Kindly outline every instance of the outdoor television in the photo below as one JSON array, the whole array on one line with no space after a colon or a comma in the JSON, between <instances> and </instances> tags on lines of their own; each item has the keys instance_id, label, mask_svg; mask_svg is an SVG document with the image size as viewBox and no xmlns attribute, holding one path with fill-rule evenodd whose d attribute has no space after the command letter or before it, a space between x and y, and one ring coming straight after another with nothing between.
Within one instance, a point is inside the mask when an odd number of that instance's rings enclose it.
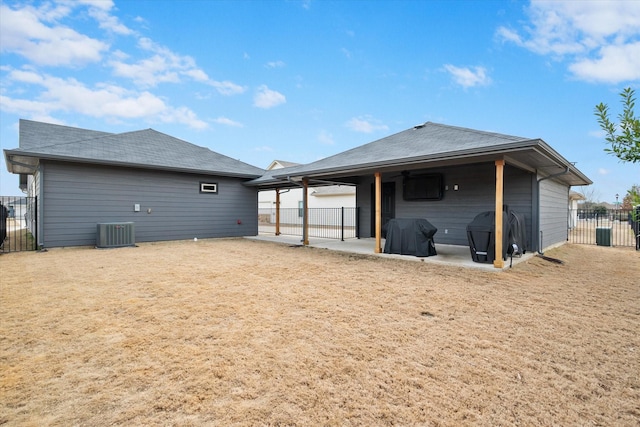
<instances>
[{"instance_id":1,"label":"outdoor television","mask_svg":"<svg viewBox=\"0 0 640 427\"><path fill-rule=\"evenodd\" d=\"M404 177L403 184L403 199L406 201L426 201L441 200L443 197L443 179L442 174L423 174L421 175L408 175Z\"/></svg>"}]
</instances>

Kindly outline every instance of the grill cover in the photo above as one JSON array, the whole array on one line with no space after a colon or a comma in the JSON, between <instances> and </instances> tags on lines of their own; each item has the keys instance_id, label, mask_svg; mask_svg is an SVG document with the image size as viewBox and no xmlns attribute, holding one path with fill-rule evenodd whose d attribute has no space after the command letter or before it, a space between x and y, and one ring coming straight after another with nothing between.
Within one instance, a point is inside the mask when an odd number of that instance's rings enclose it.
<instances>
[{"instance_id":1,"label":"grill cover","mask_svg":"<svg viewBox=\"0 0 640 427\"><path fill-rule=\"evenodd\" d=\"M467 227L467 233L472 259L474 262L487 263L492 263L495 258L495 211L486 211L477 215ZM506 255L508 246L508 237L507 228L508 222L507 215L503 215L503 259L506 259Z\"/></svg>"},{"instance_id":2,"label":"grill cover","mask_svg":"<svg viewBox=\"0 0 640 427\"><path fill-rule=\"evenodd\" d=\"M425 219L419 218L396 218L390 220L386 225L386 237L384 249L384 253L407 255L413 255L419 257L425 257L437 255L434 243L433 238L438 229Z\"/></svg>"},{"instance_id":3,"label":"grill cover","mask_svg":"<svg viewBox=\"0 0 640 427\"><path fill-rule=\"evenodd\" d=\"M523 255L528 249L528 244L526 236L526 227L524 215L514 211L510 210L508 212L509 234L508 241L509 239L509 244L508 253L511 255Z\"/></svg>"},{"instance_id":4,"label":"grill cover","mask_svg":"<svg viewBox=\"0 0 640 427\"><path fill-rule=\"evenodd\" d=\"M486 211L477 215L467 227L467 234L472 258L474 262L487 263L492 263L495 258L495 211ZM505 261L508 255L522 255L527 251L526 231L524 215L508 209L503 214L503 234L502 257Z\"/></svg>"}]
</instances>

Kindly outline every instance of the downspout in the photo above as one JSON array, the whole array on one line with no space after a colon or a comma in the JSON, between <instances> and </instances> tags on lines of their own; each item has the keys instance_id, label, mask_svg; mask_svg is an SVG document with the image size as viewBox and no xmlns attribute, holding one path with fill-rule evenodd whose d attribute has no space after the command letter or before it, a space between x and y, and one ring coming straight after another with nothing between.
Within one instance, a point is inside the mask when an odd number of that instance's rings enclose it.
<instances>
[{"instance_id":1,"label":"downspout","mask_svg":"<svg viewBox=\"0 0 640 427\"><path fill-rule=\"evenodd\" d=\"M568 174L570 170L569 166L567 166L565 171L550 175L546 177L537 180L537 187L536 191L537 195L537 224L538 246L537 253L541 255L545 255L542 251L542 232L540 228L540 182L549 179Z\"/></svg>"}]
</instances>

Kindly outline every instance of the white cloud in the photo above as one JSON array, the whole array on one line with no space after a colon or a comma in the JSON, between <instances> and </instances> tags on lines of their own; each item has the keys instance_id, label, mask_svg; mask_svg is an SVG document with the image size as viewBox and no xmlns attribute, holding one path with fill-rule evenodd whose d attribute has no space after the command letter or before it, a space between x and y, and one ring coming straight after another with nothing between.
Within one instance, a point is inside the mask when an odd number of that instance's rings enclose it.
<instances>
[{"instance_id":1,"label":"white cloud","mask_svg":"<svg viewBox=\"0 0 640 427\"><path fill-rule=\"evenodd\" d=\"M56 24L49 26L45 22L63 17L70 12L67 8L49 9L36 9L30 6L19 9L13 9L1 3L0 8L0 32L2 39L0 46L0 52L6 52L15 53L24 57L35 64L50 66L79 66L86 63L99 61L104 51L109 48L108 44L79 33L71 28Z\"/></svg>"},{"instance_id":2,"label":"white cloud","mask_svg":"<svg viewBox=\"0 0 640 427\"><path fill-rule=\"evenodd\" d=\"M207 123L197 118L196 114L191 110L186 107L179 107L177 108L169 108L164 111L159 115L162 121L166 123L178 123L185 124L192 128L197 129L204 129L208 127Z\"/></svg>"},{"instance_id":3,"label":"white cloud","mask_svg":"<svg viewBox=\"0 0 640 427\"><path fill-rule=\"evenodd\" d=\"M198 119L195 113L185 107L174 108L168 105L160 98L146 91L140 92L130 91L118 86L101 84L91 88L72 78L62 78L38 74L32 71L15 70L7 74L7 79L15 82L39 86L44 89L33 100L15 99L8 96L0 96L0 108L4 111L30 117L39 116L50 116L54 113L75 113L102 118L142 119L181 123L196 129L201 129L207 126L206 122Z\"/></svg>"},{"instance_id":4,"label":"white cloud","mask_svg":"<svg viewBox=\"0 0 640 427\"><path fill-rule=\"evenodd\" d=\"M114 4L112 0L62 0L61 3L66 3L71 4L75 3L87 5L92 6L93 8L107 12L113 8Z\"/></svg>"},{"instance_id":5,"label":"white cloud","mask_svg":"<svg viewBox=\"0 0 640 427\"><path fill-rule=\"evenodd\" d=\"M484 67L457 67L449 64L445 64L444 67L446 71L450 74L455 82L465 88L477 86L482 86L490 84L491 80L488 76Z\"/></svg>"},{"instance_id":6,"label":"white cloud","mask_svg":"<svg viewBox=\"0 0 640 427\"><path fill-rule=\"evenodd\" d=\"M127 63L128 56L120 52L114 52L113 58L109 63L115 75L130 79L143 88L156 86L162 83L181 83L184 77L214 87L218 93L228 96L243 93L246 88L229 81L219 81L211 79L206 73L196 65L196 61L190 56L177 54L166 47L159 45L148 38L140 38L138 42L139 47L145 51L153 52L152 56L133 63Z\"/></svg>"},{"instance_id":7,"label":"white cloud","mask_svg":"<svg viewBox=\"0 0 640 427\"><path fill-rule=\"evenodd\" d=\"M372 133L376 131L384 131L388 130L388 126L380 123L369 115L365 116L355 117L351 119L346 123L346 127L354 131L364 133Z\"/></svg>"},{"instance_id":8,"label":"white cloud","mask_svg":"<svg viewBox=\"0 0 640 427\"><path fill-rule=\"evenodd\" d=\"M599 168L598 170L598 174L604 176L609 174L610 172L610 171L604 168Z\"/></svg>"},{"instance_id":9,"label":"white cloud","mask_svg":"<svg viewBox=\"0 0 640 427\"><path fill-rule=\"evenodd\" d=\"M334 145L335 143L334 139L332 134L324 130L323 130L318 134L317 139L321 144L330 145Z\"/></svg>"},{"instance_id":10,"label":"white cloud","mask_svg":"<svg viewBox=\"0 0 640 427\"><path fill-rule=\"evenodd\" d=\"M242 123L234 121L228 118L222 116L212 120L216 123L232 127L243 127Z\"/></svg>"},{"instance_id":11,"label":"white cloud","mask_svg":"<svg viewBox=\"0 0 640 427\"><path fill-rule=\"evenodd\" d=\"M554 59L570 61L569 70L580 80L614 83L640 80L640 68L637 60L626 55L637 55L640 32L640 2L612 0L606 1L532 1L527 11L530 21L519 31L503 27L498 28L496 34L498 39L518 45L541 55L551 55Z\"/></svg>"},{"instance_id":12,"label":"white cloud","mask_svg":"<svg viewBox=\"0 0 640 427\"><path fill-rule=\"evenodd\" d=\"M10 112L22 116L37 117L48 116L52 109L49 103L45 102L22 99L13 99L3 95L0 95L0 108L4 111Z\"/></svg>"},{"instance_id":13,"label":"white cloud","mask_svg":"<svg viewBox=\"0 0 640 427\"><path fill-rule=\"evenodd\" d=\"M77 3L81 4L85 4L89 6L89 15L95 19L99 23L99 27L122 35L128 35L133 34L133 31L120 22L118 18L109 13L114 5L112 1L108 0L76 0Z\"/></svg>"},{"instance_id":14,"label":"white cloud","mask_svg":"<svg viewBox=\"0 0 640 427\"><path fill-rule=\"evenodd\" d=\"M266 68L281 68L285 67L286 64L283 61L279 60L277 61L271 61L266 64L265 65Z\"/></svg>"},{"instance_id":15,"label":"white cloud","mask_svg":"<svg viewBox=\"0 0 640 427\"><path fill-rule=\"evenodd\" d=\"M640 42L619 46L611 45L603 47L599 52L597 59L584 59L578 60L569 66L569 70L577 77L583 80L590 81L613 82L628 81L632 81L640 79Z\"/></svg>"},{"instance_id":16,"label":"white cloud","mask_svg":"<svg viewBox=\"0 0 640 427\"><path fill-rule=\"evenodd\" d=\"M151 39L142 37L138 41L138 46L145 51L153 52L152 56L138 61L132 64L123 61L127 58L122 58L122 55L114 55L114 59L108 63L113 69L114 74L120 77L128 78L140 85L144 87L153 87L160 83L170 82L175 83L180 82L180 76L187 76L198 81L208 81L208 76L196 66L194 59L189 56L185 56L174 53L169 49L154 42Z\"/></svg>"},{"instance_id":17,"label":"white cloud","mask_svg":"<svg viewBox=\"0 0 640 427\"><path fill-rule=\"evenodd\" d=\"M286 97L282 94L276 91L270 89L265 85L263 85L258 88L256 95L254 97L254 106L260 108L267 109L272 108L281 104L286 103Z\"/></svg>"},{"instance_id":18,"label":"white cloud","mask_svg":"<svg viewBox=\"0 0 640 427\"><path fill-rule=\"evenodd\" d=\"M496 33L497 38L502 41L512 42L520 46L524 44L519 34L515 31L511 29L504 27L499 27Z\"/></svg>"},{"instance_id":19,"label":"white cloud","mask_svg":"<svg viewBox=\"0 0 640 427\"><path fill-rule=\"evenodd\" d=\"M233 95L245 92L247 88L227 80L221 81L211 79L192 57L179 54L149 38L141 37L123 24L115 14L114 2L110 0L57 0L38 3L25 2L17 6L0 3L0 53L22 55L24 64L20 70L3 65L2 109L30 117L47 117L70 112L109 119L126 118L140 118L150 121L158 120L183 124L198 129L206 127L207 123L201 120L188 108L170 106L168 100L150 92L149 88L165 83L178 83L192 81L209 86L222 95ZM67 74L35 71L38 66L82 68L89 63L107 64L114 77L127 79L136 84L137 88L78 81L86 75L79 73ZM137 36L139 50L134 52L110 51L110 42L81 33L75 25L79 17L89 21L89 25L109 33L109 41L116 36ZM108 62L102 59L108 54ZM15 95L24 93L31 95Z\"/></svg>"},{"instance_id":20,"label":"white cloud","mask_svg":"<svg viewBox=\"0 0 640 427\"><path fill-rule=\"evenodd\" d=\"M218 81L212 80L207 82L216 89L220 94L225 95L234 95L243 93L246 91L246 87L241 86L229 81Z\"/></svg>"},{"instance_id":21,"label":"white cloud","mask_svg":"<svg viewBox=\"0 0 640 427\"><path fill-rule=\"evenodd\" d=\"M167 63L166 59L159 55L155 55L152 57L141 60L134 64L128 64L118 60L110 61L109 64L112 68L115 75L133 80L137 84L144 87L153 87L160 83L164 83L169 82L176 83L180 81L179 74L174 66Z\"/></svg>"}]
</instances>

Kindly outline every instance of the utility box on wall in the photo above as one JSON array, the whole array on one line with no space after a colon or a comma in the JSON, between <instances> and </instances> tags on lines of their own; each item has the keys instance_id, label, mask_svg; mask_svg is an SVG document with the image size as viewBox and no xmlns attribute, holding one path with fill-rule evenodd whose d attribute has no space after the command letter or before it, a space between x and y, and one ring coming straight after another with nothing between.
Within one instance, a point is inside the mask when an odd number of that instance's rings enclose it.
<instances>
[{"instance_id":1,"label":"utility box on wall","mask_svg":"<svg viewBox=\"0 0 640 427\"><path fill-rule=\"evenodd\" d=\"M117 223L98 223L97 228L96 247L101 248L113 248L120 247L135 246L135 226L133 222L121 222Z\"/></svg>"}]
</instances>

